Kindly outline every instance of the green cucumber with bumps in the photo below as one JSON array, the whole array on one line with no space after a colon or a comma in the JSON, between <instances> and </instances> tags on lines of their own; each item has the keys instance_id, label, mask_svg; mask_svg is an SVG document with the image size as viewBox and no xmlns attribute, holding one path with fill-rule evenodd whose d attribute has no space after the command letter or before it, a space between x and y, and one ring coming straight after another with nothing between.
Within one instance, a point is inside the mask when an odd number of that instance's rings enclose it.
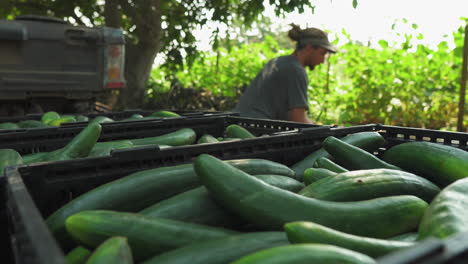
<instances>
[{"instance_id":1,"label":"green cucumber with bumps","mask_svg":"<svg viewBox=\"0 0 468 264\"><path fill-rule=\"evenodd\" d=\"M277 188L267 184L219 159L207 154L202 154L195 159L194 168L201 181L218 203L254 224L270 230L281 230L285 223L293 221L312 221L341 231L359 235L380 238L386 238L415 229L428 205L425 201L414 196L407 195L386 197L363 201L353 202L336 202L326 201L310 198Z\"/></svg>"},{"instance_id":2,"label":"green cucumber with bumps","mask_svg":"<svg viewBox=\"0 0 468 264\"><path fill-rule=\"evenodd\" d=\"M362 149L337 138L332 136L330 136L325 139L323 143L323 147L334 159L337 163L350 170L370 169L387 168L385 169L401 170L400 168L394 165L390 164L386 162L374 155Z\"/></svg>"},{"instance_id":3,"label":"green cucumber with bumps","mask_svg":"<svg viewBox=\"0 0 468 264\"><path fill-rule=\"evenodd\" d=\"M228 263L248 254L261 250L278 246L290 244L284 232L250 232L252 233L247 233L229 236L222 238L201 242L167 252L149 259L141 264L213 264Z\"/></svg>"},{"instance_id":4,"label":"green cucumber with bumps","mask_svg":"<svg viewBox=\"0 0 468 264\"><path fill-rule=\"evenodd\" d=\"M165 145L176 146L189 145L195 143L196 139L196 134L194 130L190 128L184 128L176 131L172 132L162 135L154 137L150 137L135 139L130 140L134 146L148 145L152 145L156 144Z\"/></svg>"},{"instance_id":5,"label":"green cucumber with bumps","mask_svg":"<svg viewBox=\"0 0 468 264\"><path fill-rule=\"evenodd\" d=\"M285 224L284 228L290 242L295 244L300 243L310 243L327 244L349 249L373 257L379 257L388 254L388 253L404 249L414 246L417 243L411 242L405 242L380 239L366 237L353 235L342 232L311 222L297 221L299 222L291 222Z\"/></svg>"},{"instance_id":6,"label":"green cucumber with bumps","mask_svg":"<svg viewBox=\"0 0 468 264\"><path fill-rule=\"evenodd\" d=\"M385 140L382 135L377 132L360 132L358 133L350 134L339 139L350 144L358 147L367 151L373 151L385 145ZM298 179L302 179L303 173L305 169L312 167L314 163L318 158L323 157L331 158L331 156L324 148L320 148L307 156L302 160L298 162L291 166L291 167L295 172L298 178Z\"/></svg>"},{"instance_id":7,"label":"green cucumber with bumps","mask_svg":"<svg viewBox=\"0 0 468 264\"><path fill-rule=\"evenodd\" d=\"M459 233L468 231L468 178L464 178L456 181L444 188L434 199L425 213L419 226L419 240L431 237L442 239L455 235Z\"/></svg>"},{"instance_id":8,"label":"green cucumber with bumps","mask_svg":"<svg viewBox=\"0 0 468 264\"><path fill-rule=\"evenodd\" d=\"M396 165L403 169L428 179L441 187L444 187L457 180L468 176L468 152L464 150L454 147L431 142L409 142L400 144L392 147L383 153L383 160Z\"/></svg>"},{"instance_id":9,"label":"green cucumber with bumps","mask_svg":"<svg viewBox=\"0 0 468 264\"><path fill-rule=\"evenodd\" d=\"M293 264L312 263L349 264L376 264L375 260L364 254L339 247L330 245L318 244L295 244L289 245L275 247L268 249L261 250L241 258L229 264L282 264L289 263Z\"/></svg>"},{"instance_id":10,"label":"green cucumber with bumps","mask_svg":"<svg viewBox=\"0 0 468 264\"><path fill-rule=\"evenodd\" d=\"M83 211L68 217L65 224L68 233L78 242L83 245L90 247L96 247L109 238L115 236L122 236L126 237L133 253L136 261L144 260L157 254L190 244L206 240L224 237L229 235L238 234L238 232L222 228L212 227L167 219L147 217L139 214L101 210L93 210L91 211Z\"/></svg>"},{"instance_id":11,"label":"green cucumber with bumps","mask_svg":"<svg viewBox=\"0 0 468 264\"><path fill-rule=\"evenodd\" d=\"M86 264L108 264L112 263L127 264L133 264L133 258L131 250L126 237L115 236L106 240L96 248L87 261Z\"/></svg>"},{"instance_id":12,"label":"green cucumber with bumps","mask_svg":"<svg viewBox=\"0 0 468 264\"><path fill-rule=\"evenodd\" d=\"M418 176L411 173L398 170L384 169L370 169L366 170L357 170L340 173L332 177L327 177L312 183L300 191L299 194L317 199L331 201L358 201L387 196L404 195L414 195L430 203L435 196L440 192L440 188L436 185L424 178Z\"/></svg>"}]
</instances>

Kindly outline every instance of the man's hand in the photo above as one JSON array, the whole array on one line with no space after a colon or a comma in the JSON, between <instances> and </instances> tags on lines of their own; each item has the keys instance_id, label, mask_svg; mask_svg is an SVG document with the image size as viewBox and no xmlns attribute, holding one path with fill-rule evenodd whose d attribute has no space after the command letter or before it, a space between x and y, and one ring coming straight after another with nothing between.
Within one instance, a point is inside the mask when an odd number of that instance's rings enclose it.
<instances>
[{"instance_id":1,"label":"man's hand","mask_svg":"<svg viewBox=\"0 0 468 264\"><path fill-rule=\"evenodd\" d=\"M306 108L293 108L288 111L288 119L289 121L305 123L314 124L316 123L312 121L307 116Z\"/></svg>"}]
</instances>

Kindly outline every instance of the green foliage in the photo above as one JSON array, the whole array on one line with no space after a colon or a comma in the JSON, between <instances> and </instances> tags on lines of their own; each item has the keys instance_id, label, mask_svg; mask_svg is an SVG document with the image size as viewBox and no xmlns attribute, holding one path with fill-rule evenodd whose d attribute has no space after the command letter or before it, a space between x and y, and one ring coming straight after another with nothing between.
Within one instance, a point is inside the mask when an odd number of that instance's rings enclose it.
<instances>
[{"instance_id":1,"label":"green foliage","mask_svg":"<svg viewBox=\"0 0 468 264\"><path fill-rule=\"evenodd\" d=\"M345 43L339 47L340 52L330 57L329 64L322 65L309 72L309 114L311 119L323 124L351 125L372 123L441 129L455 130L457 120L458 94L462 61L461 50L463 43L463 27L452 33L456 49L450 49L448 43L444 41L434 48L414 43L416 34L403 36L403 42L396 44L380 39L378 47L370 47L351 41L350 36L344 31ZM165 90L169 92L172 86L166 81L173 76L177 77L179 87L189 88L205 92L209 91L211 96L221 96L224 100L228 98L235 103L241 93L268 60L277 56L292 53L292 49L282 49L274 39L270 37L261 42L233 47L230 51L221 48L217 54L203 53L199 59L195 60L193 66L169 74L160 68L152 70L152 85L149 91L152 100L158 100L157 93ZM222 111L231 110L216 108ZM411 27L417 30L417 25Z\"/></svg>"}]
</instances>

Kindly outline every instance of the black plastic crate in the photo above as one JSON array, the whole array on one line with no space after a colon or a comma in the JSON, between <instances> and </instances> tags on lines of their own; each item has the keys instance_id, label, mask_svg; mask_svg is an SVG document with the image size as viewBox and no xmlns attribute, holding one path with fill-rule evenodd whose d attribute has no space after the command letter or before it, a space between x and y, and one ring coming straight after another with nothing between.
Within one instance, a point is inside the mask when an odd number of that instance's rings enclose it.
<instances>
[{"instance_id":1,"label":"black plastic crate","mask_svg":"<svg viewBox=\"0 0 468 264\"><path fill-rule=\"evenodd\" d=\"M206 133L210 134L217 137L222 137L227 126L231 124L237 124L243 126L256 135L272 134L278 132L285 132L296 131L301 128L316 127L320 126L301 123L262 119L244 118L236 116L216 116L193 118L172 118L156 120L133 121L102 123L102 130L99 142L124 139L131 139L157 136L175 131L182 128L193 128L199 137ZM14 149L21 154L27 154L54 150L64 146L86 126L65 126L46 128L27 129L11 133L0 134L0 148L9 148Z\"/></svg>"},{"instance_id":2,"label":"black plastic crate","mask_svg":"<svg viewBox=\"0 0 468 264\"><path fill-rule=\"evenodd\" d=\"M97 186L137 171L158 167L175 165L190 162L200 154L207 153L222 159L253 158L261 158L279 162L287 165L291 165L301 160L306 156L321 147L322 140L331 135L339 137L354 133L366 131L378 131L387 138L388 144L382 151L393 145L409 141L417 141L424 140L438 142L455 146L466 145L468 134L378 125L369 125L344 128L316 127L277 133L269 136L232 142L175 147L161 150L156 147L144 147L114 151L110 157L89 158L49 163L42 163L14 168L9 168L6 173L6 201L8 216L8 226L15 258L18 263L64 263L64 255L44 223L44 219L61 206L75 197ZM404 257L404 251L395 253ZM463 243L468 246L468 241Z\"/></svg>"},{"instance_id":3,"label":"black plastic crate","mask_svg":"<svg viewBox=\"0 0 468 264\"><path fill-rule=\"evenodd\" d=\"M131 117L134 114L140 114L144 116L148 116L150 114L161 110L152 110L132 109L127 110L114 112L92 113L79 114L90 118L94 118L98 116L105 116L115 120L120 120ZM174 112L182 116L192 117L199 116L227 115L237 115L239 114L227 111L219 111L197 110L167 110L173 112ZM27 120L41 120L43 113L39 113L35 114L29 114L22 116L6 117L8 116L0 116L0 123L7 122L17 122ZM68 115L67 113L62 115Z\"/></svg>"},{"instance_id":4,"label":"black plastic crate","mask_svg":"<svg viewBox=\"0 0 468 264\"><path fill-rule=\"evenodd\" d=\"M130 174L134 172L152 168L181 164L190 162L200 154L207 153L223 159L252 158L263 158L291 165L320 147L323 140L327 135L342 136L351 133L363 131L371 131L376 126L364 126L356 128L331 129L327 127L318 127L305 129L301 132L281 133L256 139L247 139L240 141L177 147L161 150L156 147L144 147L133 149L124 149L113 152L111 157L88 158L48 163L40 163L28 166L21 166L6 171L7 181L6 190L9 227L14 255L18 263L63 263L63 253L45 225L44 218L73 198L95 187L110 181Z\"/></svg>"}]
</instances>

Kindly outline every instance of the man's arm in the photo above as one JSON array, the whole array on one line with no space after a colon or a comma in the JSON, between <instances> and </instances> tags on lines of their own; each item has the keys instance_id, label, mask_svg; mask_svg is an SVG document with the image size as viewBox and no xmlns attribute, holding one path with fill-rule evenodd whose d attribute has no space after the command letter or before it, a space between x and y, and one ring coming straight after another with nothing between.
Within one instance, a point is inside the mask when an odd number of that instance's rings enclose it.
<instances>
[{"instance_id":1,"label":"man's arm","mask_svg":"<svg viewBox=\"0 0 468 264\"><path fill-rule=\"evenodd\" d=\"M311 121L308 117L307 115L306 108L293 108L288 111L288 119L289 121L300 122L304 123L315 124L315 122Z\"/></svg>"}]
</instances>

